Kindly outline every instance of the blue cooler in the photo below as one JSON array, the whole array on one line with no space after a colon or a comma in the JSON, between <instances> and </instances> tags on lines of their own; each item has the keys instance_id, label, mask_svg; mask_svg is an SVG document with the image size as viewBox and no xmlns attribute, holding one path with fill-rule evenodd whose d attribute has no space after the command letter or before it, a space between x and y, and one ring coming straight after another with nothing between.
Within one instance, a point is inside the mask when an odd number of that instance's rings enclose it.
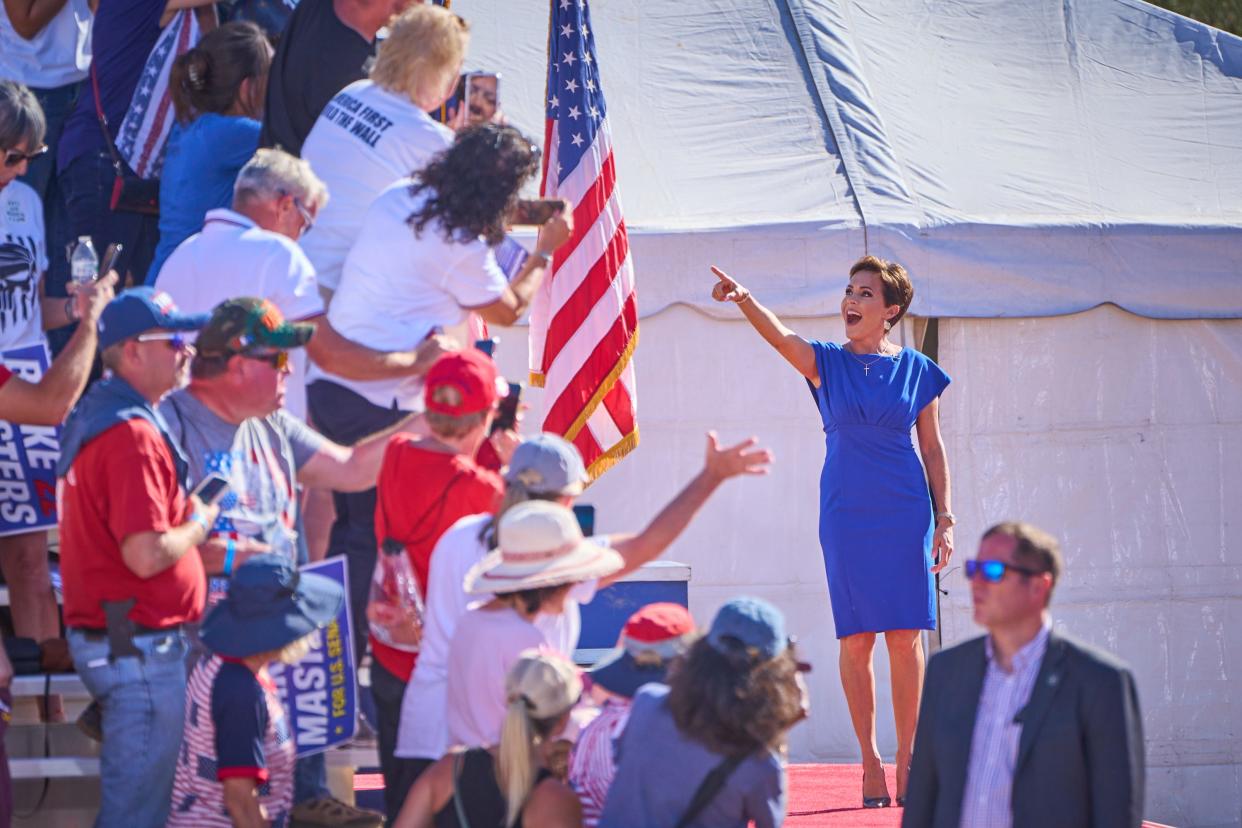
<instances>
[{"instance_id":1,"label":"blue cooler","mask_svg":"<svg viewBox=\"0 0 1242 828\"><path fill-rule=\"evenodd\" d=\"M599 592L592 601L581 608L582 626L577 649L574 654L575 661L582 666L592 665L602 656L616 647L622 628L630 616L641 607L651 603L668 602L688 607L688 584L690 577L690 567L685 564L668 561L653 561Z\"/></svg>"}]
</instances>

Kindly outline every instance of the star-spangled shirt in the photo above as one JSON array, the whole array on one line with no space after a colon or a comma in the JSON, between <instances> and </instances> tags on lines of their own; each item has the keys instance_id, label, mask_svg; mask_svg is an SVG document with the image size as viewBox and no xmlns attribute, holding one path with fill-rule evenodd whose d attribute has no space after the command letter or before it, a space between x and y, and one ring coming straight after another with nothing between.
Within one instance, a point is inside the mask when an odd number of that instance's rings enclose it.
<instances>
[{"instance_id":1,"label":"star-spangled shirt","mask_svg":"<svg viewBox=\"0 0 1242 828\"><path fill-rule=\"evenodd\" d=\"M560 0L554 8L549 44L549 67L546 112L547 119L556 123L557 154L554 169L549 171L549 182L561 183L574 170L604 124L606 109L601 87L589 12L587 5L571 0Z\"/></svg>"}]
</instances>

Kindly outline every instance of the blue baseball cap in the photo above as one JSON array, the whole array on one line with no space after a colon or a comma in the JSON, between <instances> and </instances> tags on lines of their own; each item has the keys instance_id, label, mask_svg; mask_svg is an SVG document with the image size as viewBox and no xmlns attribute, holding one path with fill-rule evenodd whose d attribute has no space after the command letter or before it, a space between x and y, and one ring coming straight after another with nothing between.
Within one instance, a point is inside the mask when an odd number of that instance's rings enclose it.
<instances>
[{"instance_id":1,"label":"blue baseball cap","mask_svg":"<svg viewBox=\"0 0 1242 828\"><path fill-rule=\"evenodd\" d=\"M154 329L164 329L178 331L189 331L201 329L209 319L209 314L186 314L179 311L171 296L150 286L143 286L125 290L114 298L103 310L97 324L100 350Z\"/></svg>"},{"instance_id":2,"label":"blue baseball cap","mask_svg":"<svg viewBox=\"0 0 1242 828\"><path fill-rule=\"evenodd\" d=\"M731 600L721 607L714 619L707 635L708 642L719 652L726 654L743 649L766 660L777 657L789 644L783 614L773 605L761 599L750 597L740 597Z\"/></svg>"},{"instance_id":3,"label":"blue baseball cap","mask_svg":"<svg viewBox=\"0 0 1242 828\"><path fill-rule=\"evenodd\" d=\"M580 452L575 446L556 434L542 433L523 440L513 453L505 477L507 483L520 483L531 494L579 495L589 480Z\"/></svg>"}]
</instances>

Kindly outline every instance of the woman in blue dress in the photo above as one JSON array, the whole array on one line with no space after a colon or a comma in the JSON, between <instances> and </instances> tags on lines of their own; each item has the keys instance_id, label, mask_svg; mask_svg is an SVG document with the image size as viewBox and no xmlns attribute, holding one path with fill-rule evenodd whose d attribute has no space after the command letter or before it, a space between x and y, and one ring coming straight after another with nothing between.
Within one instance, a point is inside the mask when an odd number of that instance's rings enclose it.
<instances>
[{"instance_id":1,"label":"woman in blue dress","mask_svg":"<svg viewBox=\"0 0 1242 828\"><path fill-rule=\"evenodd\" d=\"M798 335L758 302L745 287L715 267L714 300L735 303L749 322L809 383L824 424L827 453L820 481L820 534L840 655L841 679L864 763L863 798L865 807L885 807L890 801L876 740L873 653L877 633L883 633L889 651L897 741L897 803L903 805L925 664L920 631L935 628L934 574L946 566L953 551L950 480L938 417L938 398L949 383L948 375L920 352L891 343L887 334L908 310L914 289L902 265L867 255L852 266L840 308L848 340L844 345L808 340ZM910 436L911 428L917 432L921 463Z\"/></svg>"}]
</instances>

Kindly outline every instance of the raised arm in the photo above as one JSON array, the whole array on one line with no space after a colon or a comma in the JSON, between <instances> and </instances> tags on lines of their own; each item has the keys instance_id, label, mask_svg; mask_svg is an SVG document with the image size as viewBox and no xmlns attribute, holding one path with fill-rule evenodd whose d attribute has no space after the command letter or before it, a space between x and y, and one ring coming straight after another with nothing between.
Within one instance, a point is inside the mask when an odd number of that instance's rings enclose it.
<instances>
[{"instance_id":1,"label":"raised arm","mask_svg":"<svg viewBox=\"0 0 1242 828\"><path fill-rule=\"evenodd\" d=\"M710 268L719 281L713 286L712 297L719 302L734 302L756 331L802 375L818 387L819 380L814 351L809 341L786 326L776 315L754 299L751 292L716 266Z\"/></svg>"},{"instance_id":2,"label":"raised arm","mask_svg":"<svg viewBox=\"0 0 1242 828\"><path fill-rule=\"evenodd\" d=\"M100 313L113 296L117 277L114 271L97 281L81 287L74 298L80 323L63 351L51 364L39 382L31 383L14 376L0 387L0 419L34 425L57 425L63 422L84 389L93 363L97 341L96 324Z\"/></svg>"},{"instance_id":3,"label":"raised arm","mask_svg":"<svg viewBox=\"0 0 1242 828\"><path fill-rule=\"evenodd\" d=\"M534 253L528 257L519 271L499 299L485 306L470 309L489 323L502 326L514 325L529 306L543 279L553 253L573 235L573 214L568 208L561 214L553 217L540 228Z\"/></svg>"},{"instance_id":4,"label":"raised arm","mask_svg":"<svg viewBox=\"0 0 1242 828\"><path fill-rule=\"evenodd\" d=\"M685 529L701 507L725 480L740 475L766 475L773 456L769 450L755 448L756 438L751 438L733 446L721 449L715 432L708 432L704 468L664 507L640 534L611 538L612 546L624 559L623 569L599 581L601 588L614 582L660 556Z\"/></svg>"},{"instance_id":5,"label":"raised arm","mask_svg":"<svg viewBox=\"0 0 1242 828\"><path fill-rule=\"evenodd\" d=\"M937 573L944 569L953 554L953 524L950 478L946 453L939 425L938 408L939 398L935 398L923 408L916 420L916 430L922 457L932 495L937 516L932 548L934 563L930 571Z\"/></svg>"}]
</instances>

